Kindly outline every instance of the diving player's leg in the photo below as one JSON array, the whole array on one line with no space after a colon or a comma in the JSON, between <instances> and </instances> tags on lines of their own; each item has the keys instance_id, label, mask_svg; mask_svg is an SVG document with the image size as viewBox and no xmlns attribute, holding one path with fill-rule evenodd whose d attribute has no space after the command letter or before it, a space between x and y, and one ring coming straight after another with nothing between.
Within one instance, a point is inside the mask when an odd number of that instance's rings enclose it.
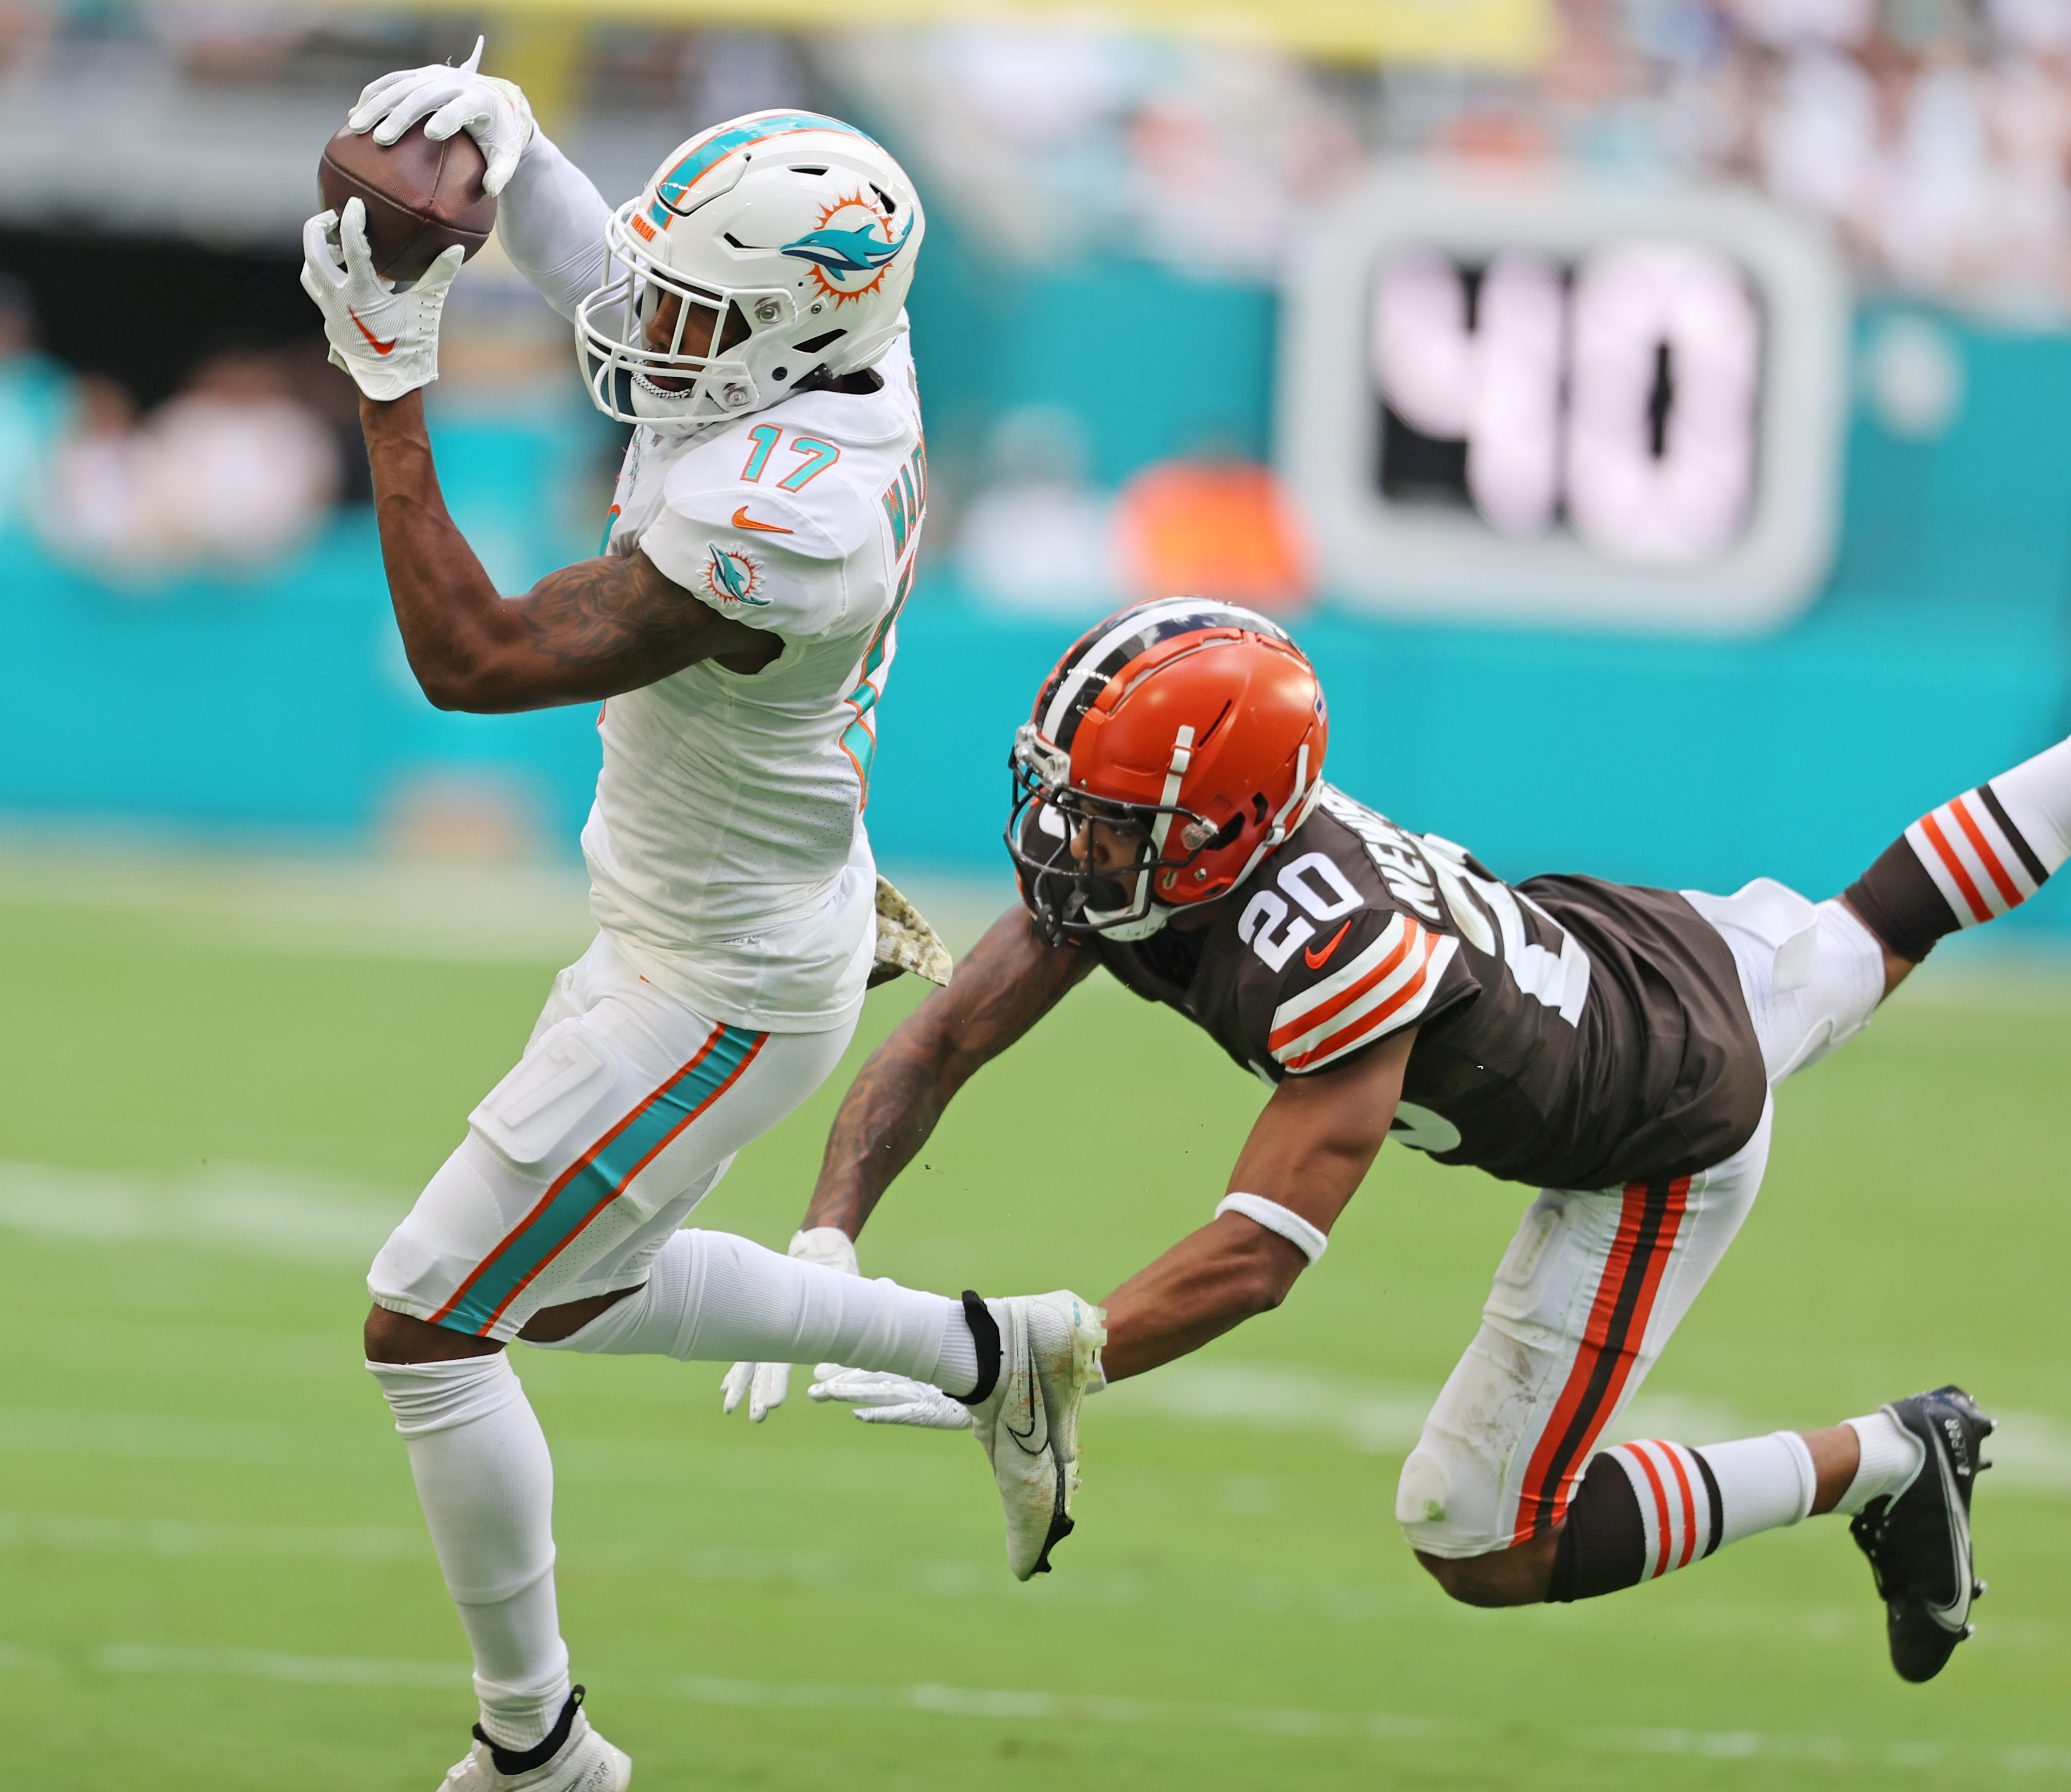
<instances>
[{"instance_id":1,"label":"diving player's leg","mask_svg":"<svg viewBox=\"0 0 2071 1792\"><path fill-rule=\"evenodd\" d=\"M1896 1671L1911 1682L1933 1679L1971 1631L1970 1606L1985 1589L1974 1577L1969 1512L1977 1474L1989 1465L1978 1452L1995 1425L1959 1388L1945 1387L1908 1397L1822 1431L1778 1433L1695 1449L1659 1439L1622 1444L1595 1457L1571 1499L1554 1552L1544 1597L1561 1603L1613 1593L1689 1565L1749 1534L1833 1511L1851 1516L1850 1535L1870 1561L1877 1593L1886 1605L1888 1648Z\"/></svg>"},{"instance_id":2,"label":"diving player's leg","mask_svg":"<svg viewBox=\"0 0 2071 1792\"><path fill-rule=\"evenodd\" d=\"M1753 1138L1730 1158L1706 1172L1595 1192L1544 1191L1528 1211L1495 1277L1478 1335L1441 1392L1400 1478L1396 1513L1419 1558L1453 1596L1475 1604L1523 1604L1547 1597L1564 1532L1603 1433L1636 1392L1750 1211L1766 1161L1771 1118L1766 1109ZM1764 1486L1772 1523L1803 1516L1814 1492L1815 1470L1803 1444L1778 1442Z\"/></svg>"},{"instance_id":3,"label":"diving player's leg","mask_svg":"<svg viewBox=\"0 0 2071 1792\"><path fill-rule=\"evenodd\" d=\"M1846 891L1842 900L1880 941L1887 955L1889 987L1894 987L1942 937L2001 916L2030 897L2071 855L2071 740L2066 740L1934 809L1915 822Z\"/></svg>"},{"instance_id":4,"label":"diving player's leg","mask_svg":"<svg viewBox=\"0 0 2071 1792\"><path fill-rule=\"evenodd\" d=\"M1941 1388L1818 1431L1784 1432L1700 1447L1651 1439L1598 1450L1601 1436L1637 1390L1751 1208L1766 1158L1768 1114L1753 1140L1727 1163L1696 1176L1594 1194L1543 1193L1528 1213L1497 1276L1478 1336L1442 1391L1401 1476L1396 1513L1419 1559L1454 1598L1492 1606L1597 1597L1692 1565L1742 1538L1831 1511L1848 1515L1884 1598L1893 1665L1909 1680L1932 1678L1967 1630L1972 1582L1967 1516L1980 1445L1993 1425L1958 1388Z\"/></svg>"}]
</instances>

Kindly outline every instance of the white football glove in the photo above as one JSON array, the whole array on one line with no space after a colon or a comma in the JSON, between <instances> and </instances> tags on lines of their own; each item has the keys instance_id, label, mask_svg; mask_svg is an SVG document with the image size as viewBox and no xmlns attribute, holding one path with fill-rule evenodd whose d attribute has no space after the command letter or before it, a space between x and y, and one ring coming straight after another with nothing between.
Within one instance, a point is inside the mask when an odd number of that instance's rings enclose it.
<instances>
[{"instance_id":1,"label":"white football glove","mask_svg":"<svg viewBox=\"0 0 2071 1792\"><path fill-rule=\"evenodd\" d=\"M854 1417L864 1422L901 1425L948 1430L969 1429L974 1422L969 1406L936 1386L888 1372L848 1369L830 1363L818 1365L818 1379L808 1388L809 1396L816 1402L839 1401L851 1405ZM1084 1392L1092 1395L1107 1386L1101 1365L1097 1361Z\"/></svg>"},{"instance_id":2,"label":"white football glove","mask_svg":"<svg viewBox=\"0 0 2071 1792\"><path fill-rule=\"evenodd\" d=\"M818 1367L818 1379L808 1389L810 1398L817 1402L836 1401L851 1404L855 1418L867 1423L895 1424L948 1430L968 1429L973 1422L970 1408L933 1385L890 1372L847 1368L826 1363Z\"/></svg>"},{"instance_id":3,"label":"white football glove","mask_svg":"<svg viewBox=\"0 0 2071 1792\"><path fill-rule=\"evenodd\" d=\"M515 83L478 72L486 41L479 37L472 55L458 67L438 64L390 73L368 84L348 116L346 129L355 133L372 130L375 142L391 146L420 120L427 120L424 133L431 141L445 141L464 129L480 147L487 162L483 190L493 198L502 191L533 133L535 124L528 100Z\"/></svg>"},{"instance_id":4,"label":"white football glove","mask_svg":"<svg viewBox=\"0 0 2071 1792\"><path fill-rule=\"evenodd\" d=\"M723 1414L731 1414L745 1396L749 1399L749 1421L758 1424L786 1399L791 1364L737 1361L722 1379ZM852 1275L860 1275L854 1241L838 1228L821 1227L798 1232L790 1241L787 1253L792 1258L812 1262Z\"/></svg>"},{"instance_id":5,"label":"white football glove","mask_svg":"<svg viewBox=\"0 0 2071 1792\"><path fill-rule=\"evenodd\" d=\"M366 234L364 204L356 197L348 199L342 214L326 211L306 221L303 233L305 258L301 284L322 312L331 363L351 375L363 394L379 401L397 399L437 379L437 337L442 305L465 255L457 244L441 254L420 280L404 288L376 276Z\"/></svg>"}]
</instances>

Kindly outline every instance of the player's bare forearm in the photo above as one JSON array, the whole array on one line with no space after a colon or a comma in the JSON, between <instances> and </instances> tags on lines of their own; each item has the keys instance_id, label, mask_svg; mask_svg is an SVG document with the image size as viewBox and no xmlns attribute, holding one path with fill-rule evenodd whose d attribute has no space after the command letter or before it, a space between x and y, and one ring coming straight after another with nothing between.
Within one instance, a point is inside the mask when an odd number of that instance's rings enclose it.
<instances>
[{"instance_id":1,"label":"player's bare forearm","mask_svg":"<svg viewBox=\"0 0 2071 1792\"><path fill-rule=\"evenodd\" d=\"M1298 1248L1232 1212L1191 1234L1117 1289L1105 1302L1108 1341L1101 1356L1109 1382L1143 1372L1200 1347L1245 1321L1281 1304L1307 1261Z\"/></svg>"},{"instance_id":2,"label":"player's bare forearm","mask_svg":"<svg viewBox=\"0 0 2071 1792\"><path fill-rule=\"evenodd\" d=\"M884 1191L925 1142L953 1095L982 1065L1023 1036L1094 966L1091 952L1047 945L1019 907L1003 917L958 964L950 982L909 1015L870 1058L845 1097L830 1133L804 1227L835 1226L855 1237Z\"/></svg>"},{"instance_id":3,"label":"player's bare forearm","mask_svg":"<svg viewBox=\"0 0 2071 1792\"><path fill-rule=\"evenodd\" d=\"M1288 1209L1327 1234L1361 1183L1392 1125L1415 1033L1409 1028L1343 1068L1284 1081L1258 1117L1229 1179L1228 1191L1255 1194ZM1230 1212L1189 1236L1116 1290L1105 1303L1109 1340L1102 1358L1109 1380L1141 1373L1191 1351L1284 1299L1309 1260L1295 1245L1243 1215Z\"/></svg>"},{"instance_id":4,"label":"player's bare forearm","mask_svg":"<svg viewBox=\"0 0 2071 1792\"><path fill-rule=\"evenodd\" d=\"M754 671L782 651L778 638L720 615L670 580L642 554L582 561L549 575L522 599L502 598L446 510L439 485L419 392L392 402L361 401L385 568L409 664L428 697L438 707L497 714L604 699L654 683L703 658L717 658L734 670Z\"/></svg>"}]
</instances>

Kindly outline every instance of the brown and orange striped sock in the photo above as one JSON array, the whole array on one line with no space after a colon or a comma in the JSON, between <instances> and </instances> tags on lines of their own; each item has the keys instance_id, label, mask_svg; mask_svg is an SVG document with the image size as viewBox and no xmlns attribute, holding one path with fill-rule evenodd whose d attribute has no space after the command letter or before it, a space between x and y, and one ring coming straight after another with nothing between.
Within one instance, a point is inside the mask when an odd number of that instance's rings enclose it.
<instances>
[{"instance_id":1,"label":"brown and orange striped sock","mask_svg":"<svg viewBox=\"0 0 2071 1792\"><path fill-rule=\"evenodd\" d=\"M1848 902L1891 950L1916 962L1924 959L1940 937L2006 913L2032 896L2071 854L2071 741L2065 741L1938 806L1913 824L1844 894Z\"/></svg>"},{"instance_id":2,"label":"brown and orange striped sock","mask_svg":"<svg viewBox=\"0 0 2071 1792\"><path fill-rule=\"evenodd\" d=\"M1746 1536L1801 1521L1813 1504L1817 1478L1809 1450L1799 1433L1781 1432L1697 1449L1659 1439L1623 1443L1595 1455L1567 1510L1546 1597L1551 1603L1602 1596L1691 1565Z\"/></svg>"}]
</instances>

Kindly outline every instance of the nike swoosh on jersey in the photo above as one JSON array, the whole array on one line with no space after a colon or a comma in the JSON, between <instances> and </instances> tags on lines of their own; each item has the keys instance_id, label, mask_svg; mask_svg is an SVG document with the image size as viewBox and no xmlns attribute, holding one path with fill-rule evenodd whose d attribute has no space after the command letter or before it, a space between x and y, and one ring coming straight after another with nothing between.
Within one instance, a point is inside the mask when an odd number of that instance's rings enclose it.
<instances>
[{"instance_id":1,"label":"nike swoosh on jersey","mask_svg":"<svg viewBox=\"0 0 2071 1792\"><path fill-rule=\"evenodd\" d=\"M1348 919L1319 952L1313 948L1305 948L1303 954L1305 962L1311 970L1320 970L1331 956L1348 931L1351 923Z\"/></svg>"},{"instance_id":2,"label":"nike swoosh on jersey","mask_svg":"<svg viewBox=\"0 0 2071 1792\"><path fill-rule=\"evenodd\" d=\"M792 528L757 521L747 516L745 506L737 507L732 519L733 526L743 529L764 532L794 534Z\"/></svg>"},{"instance_id":3,"label":"nike swoosh on jersey","mask_svg":"<svg viewBox=\"0 0 2071 1792\"><path fill-rule=\"evenodd\" d=\"M384 357L392 351L400 338L392 338L385 343L377 339L355 314L348 309L348 314L367 341L375 350L377 354Z\"/></svg>"}]
</instances>

